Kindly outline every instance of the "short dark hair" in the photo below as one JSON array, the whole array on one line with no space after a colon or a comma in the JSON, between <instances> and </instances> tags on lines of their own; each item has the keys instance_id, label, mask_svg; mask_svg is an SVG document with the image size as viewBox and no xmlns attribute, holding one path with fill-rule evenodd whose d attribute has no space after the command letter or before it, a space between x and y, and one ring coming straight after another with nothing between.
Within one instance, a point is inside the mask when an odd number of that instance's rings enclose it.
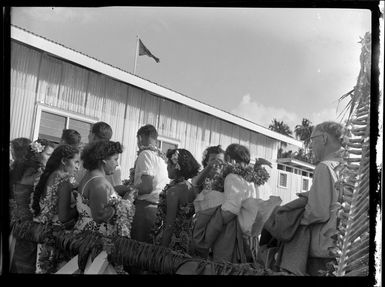
<instances>
[{"instance_id":1,"label":"short dark hair","mask_svg":"<svg viewBox=\"0 0 385 287\"><path fill-rule=\"evenodd\" d=\"M230 144L227 148L225 154L225 155L230 157L230 158L235 160L237 163L241 163L242 162L248 164L250 163L250 153L248 148L242 145L238 144Z\"/></svg>"},{"instance_id":2,"label":"short dark hair","mask_svg":"<svg viewBox=\"0 0 385 287\"><path fill-rule=\"evenodd\" d=\"M170 161L172 156L177 150L179 154L178 157L178 163L180 167L180 170L176 170L177 175L178 177L183 176L186 180L191 178L197 175L199 171L200 165L189 151L185 149L169 149L166 154L166 156Z\"/></svg>"},{"instance_id":3,"label":"short dark hair","mask_svg":"<svg viewBox=\"0 0 385 287\"><path fill-rule=\"evenodd\" d=\"M102 140L110 140L112 137L112 130L111 126L106 123L101 121L101 122L94 123L91 128L91 133L92 133L97 137Z\"/></svg>"},{"instance_id":4,"label":"short dark hair","mask_svg":"<svg viewBox=\"0 0 385 287\"><path fill-rule=\"evenodd\" d=\"M148 124L148 125L143 126L138 130L137 135L138 136L140 136L149 137L153 139L157 139L158 135L158 133L156 129L153 125Z\"/></svg>"},{"instance_id":5,"label":"short dark hair","mask_svg":"<svg viewBox=\"0 0 385 287\"><path fill-rule=\"evenodd\" d=\"M61 139L67 144L74 146L78 146L80 144L81 140L81 136L79 132L73 129L64 129L62 133Z\"/></svg>"},{"instance_id":6,"label":"short dark hair","mask_svg":"<svg viewBox=\"0 0 385 287\"><path fill-rule=\"evenodd\" d=\"M30 139L22 137L18 138L13 139L11 142L10 141L12 152L13 150L13 159L15 160L24 159L30 149L29 145L33 142Z\"/></svg>"},{"instance_id":7,"label":"short dark hair","mask_svg":"<svg viewBox=\"0 0 385 287\"><path fill-rule=\"evenodd\" d=\"M111 141L105 140L94 142L85 146L81 154L81 159L83 162L83 167L90 171L98 168L101 161L106 159L111 156L122 153L122 145L118 142Z\"/></svg>"},{"instance_id":8,"label":"short dark hair","mask_svg":"<svg viewBox=\"0 0 385 287\"><path fill-rule=\"evenodd\" d=\"M210 153L211 154L224 154L225 152L221 147L221 145L217 145L219 146L211 146L205 149L203 157L202 164L204 168L207 166Z\"/></svg>"},{"instance_id":9,"label":"short dark hair","mask_svg":"<svg viewBox=\"0 0 385 287\"><path fill-rule=\"evenodd\" d=\"M342 125L336 122L332 121L325 121L315 126L314 130L320 131L321 132L325 132L332 136L336 141L342 145L343 140L344 128Z\"/></svg>"},{"instance_id":10,"label":"short dark hair","mask_svg":"<svg viewBox=\"0 0 385 287\"><path fill-rule=\"evenodd\" d=\"M41 163L41 158L38 153L36 153L28 146L26 149L25 153L21 156L20 155L16 158L15 159L11 168L10 169L9 177L11 186L21 180L24 175L26 171L31 169L34 171L32 172L37 172L39 168L43 167L42 161Z\"/></svg>"}]
</instances>

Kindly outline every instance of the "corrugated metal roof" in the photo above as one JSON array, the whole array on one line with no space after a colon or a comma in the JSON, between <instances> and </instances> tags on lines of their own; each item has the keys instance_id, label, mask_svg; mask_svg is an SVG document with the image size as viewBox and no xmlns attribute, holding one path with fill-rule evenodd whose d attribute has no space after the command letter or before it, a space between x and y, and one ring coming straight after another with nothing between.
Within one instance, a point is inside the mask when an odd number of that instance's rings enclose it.
<instances>
[{"instance_id":1,"label":"corrugated metal roof","mask_svg":"<svg viewBox=\"0 0 385 287\"><path fill-rule=\"evenodd\" d=\"M11 24L11 38L50 53L64 59L86 67L124 82L133 85L151 92L159 96L184 104L197 110L211 115L253 131L260 133L277 140L292 144L299 147L303 146L302 142L295 139L270 130L249 120L243 118L189 97L171 89L167 88L117 67L104 62L94 57L73 49L17 26Z\"/></svg>"}]
</instances>

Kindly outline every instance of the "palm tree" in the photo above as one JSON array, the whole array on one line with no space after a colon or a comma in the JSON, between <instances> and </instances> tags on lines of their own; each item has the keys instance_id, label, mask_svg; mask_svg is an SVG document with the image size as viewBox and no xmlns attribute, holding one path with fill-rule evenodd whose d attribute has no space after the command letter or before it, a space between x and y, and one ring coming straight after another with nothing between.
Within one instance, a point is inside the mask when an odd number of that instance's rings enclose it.
<instances>
[{"instance_id":1,"label":"palm tree","mask_svg":"<svg viewBox=\"0 0 385 287\"><path fill-rule=\"evenodd\" d=\"M310 120L303 118L302 120L302 124L300 125L296 125L294 130L296 138L301 140L304 141L305 153L307 154L310 142L310 137L314 128Z\"/></svg>"},{"instance_id":2,"label":"palm tree","mask_svg":"<svg viewBox=\"0 0 385 287\"><path fill-rule=\"evenodd\" d=\"M344 137L345 152L344 161L340 173L340 178L336 185L341 192L343 200L342 204L338 212L338 233L335 238L336 244L334 251L338 262L337 269L334 274L338 276L368 276L369 268L369 196L369 163L371 159L369 158L370 136L370 94L371 72L371 33L367 32L364 37L360 42L362 46L360 58L361 67L356 86L349 92L341 97L340 100L350 96L350 100L343 112L344 114L348 113L348 119L345 125L347 128ZM379 176L376 173L374 177Z\"/></svg>"},{"instance_id":3,"label":"palm tree","mask_svg":"<svg viewBox=\"0 0 385 287\"><path fill-rule=\"evenodd\" d=\"M273 123L269 125L269 129L274 131L291 137L292 135L292 131L291 131L289 126L282 121L279 121L274 118L272 122Z\"/></svg>"}]
</instances>

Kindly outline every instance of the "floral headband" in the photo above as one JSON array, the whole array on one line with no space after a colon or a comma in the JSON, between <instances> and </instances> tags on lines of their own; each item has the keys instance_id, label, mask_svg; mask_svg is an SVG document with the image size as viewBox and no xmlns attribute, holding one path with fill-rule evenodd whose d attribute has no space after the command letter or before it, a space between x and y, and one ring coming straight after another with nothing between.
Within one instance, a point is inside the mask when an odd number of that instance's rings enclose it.
<instances>
[{"instance_id":1,"label":"floral headband","mask_svg":"<svg viewBox=\"0 0 385 287\"><path fill-rule=\"evenodd\" d=\"M172 155L170 161L171 159L171 162L175 165L175 169L180 170L181 168L178 162L179 152L177 149Z\"/></svg>"},{"instance_id":2,"label":"floral headband","mask_svg":"<svg viewBox=\"0 0 385 287\"><path fill-rule=\"evenodd\" d=\"M44 151L45 147L45 146L40 143L36 141L32 143L31 142L30 146L33 152L36 153L40 153Z\"/></svg>"}]
</instances>

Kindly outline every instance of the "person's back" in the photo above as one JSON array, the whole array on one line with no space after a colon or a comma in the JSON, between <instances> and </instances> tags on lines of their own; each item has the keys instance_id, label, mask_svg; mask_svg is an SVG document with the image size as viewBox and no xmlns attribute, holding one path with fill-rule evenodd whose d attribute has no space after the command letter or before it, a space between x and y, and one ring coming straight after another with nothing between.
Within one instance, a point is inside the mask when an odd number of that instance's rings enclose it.
<instances>
[{"instance_id":1,"label":"person's back","mask_svg":"<svg viewBox=\"0 0 385 287\"><path fill-rule=\"evenodd\" d=\"M250 210L245 207L245 202L249 199L257 199L259 198L257 190L254 183L247 181L239 175L234 174L230 174L226 176L224 186L224 202L222 205L222 210L226 210L231 212L237 215L240 226L243 232L250 230L252 225L254 222L255 214L250 215Z\"/></svg>"}]
</instances>

